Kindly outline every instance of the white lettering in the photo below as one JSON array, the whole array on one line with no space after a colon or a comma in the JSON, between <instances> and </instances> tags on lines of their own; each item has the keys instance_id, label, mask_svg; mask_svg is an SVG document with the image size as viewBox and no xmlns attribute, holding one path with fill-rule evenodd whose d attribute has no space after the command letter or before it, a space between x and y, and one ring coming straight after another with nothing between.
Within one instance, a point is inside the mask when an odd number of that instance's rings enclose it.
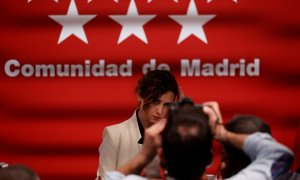
<instances>
[{"instance_id":1,"label":"white lettering","mask_svg":"<svg viewBox=\"0 0 300 180\"><path fill-rule=\"evenodd\" d=\"M50 72L50 76L53 77L55 76L55 69L54 65L36 65L35 70L36 71L35 76L37 77L41 77L41 70L42 72L42 76L44 77L48 77L48 72Z\"/></svg>"},{"instance_id":2,"label":"white lettering","mask_svg":"<svg viewBox=\"0 0 300 180\"><path fill-rule=\"evenodd\" d=\"M203 63L202 75L205 76L214 76L214 65L210 63L205 63L204 65Z\"/></svg>"},{"instance_id":3,"label":"white lettering","mask_svg":"<svg viewBox=\"0 0 300 180\"><path fill-rule=\"evenodd\" d=\"M188 77L196 76L194 77L205 76L203 77L212 76L239 76L243 77L247 75L251 77L254 76L259 76L260 74L260 59L256 58L254 62L246 63L246 59L240 59L238 63L230 63L229 59L224 58L222 62L214 64L212 63L201 63L201 60L195 59L192 60L184 59L181 60L181 76L183 77L190 76Z\"/></svg>"},{"instance_id":4,"label":"white lettering","mask_svg":"<svg viewBox=\"0 0 300 180\"><path fill-rule=\"evenodd\" d=\"M104 68L103 68L105 65L105 60L99 60L99 63L92 66L92 72L93 76L97 77L101 77L104 76Z\"/></svg>"},{"instance_id":5,"label":"white lettering","mask_svg":"<svg viewBox=\"0 0 300 180\"><path fill-rule=\"evenodd\" d=\"M250 76L259 76L260 74L260 60L257 58L255 58L254 63L249 63L247 67L247 74Z\"/></svg>"},{"instance_id":6,"label":"white lettering","mask_svg":"<svg viewBox=\"0 0 300 180\"><path fill-rule=\"evenodd\" d=\"M5 72L7 76L12 77L17 77L19 75L20 71L19 69L14 69L12 72L11 67L12 66L13 66L17 68L21 67L20 66L20 64L17 60L11 59L13 60L8 60L5 64Z\"/></svg>"},{"instance_id":7,"label":"white lettering","mask_svg":"<svg viewBox=\"0 0 300 180\"><path fill-rule=\"evenodd\" d=\"M228 76L228 67L229 61L228 59L224 59L223 62L224 63L220 63L216 65L216 75L221 76Z\"/></svg>"},{"instance_id":8,"label":"white lettering","mask_svg":"<svg viewBox=\"0 0 300 180\"><path fill-rule=\"evenodd\" d=\"M124 77L128 77L132 76L132 60L127 60L127 63L126 64L122 64L120 67L120 75Z\"/></svg>"},{"instance_id":9,"label":"white lettering","mask_svg":"<svg viewBox=\"0 0 300 180\"><path fill-rule=\"evenodd\" d=\"M34 67L33 66L29 64L26 64L22 66L21 71L22 75L26 77L30 77L33 76L34 72Z\"/></svg>"},{"instance_id":10,"label":"white lettering","mask_svg":"<svg viewBox=\"0 0 300 180\"><path fill-rule=\"evenodd\" d=\"M182 77L191 76L200 76L200 70L201 60L198 59L192 60L192 65L190 65L190 61L186 59L182 59L184 60L181 60L181 75Z\"/></svg>"}]
</instances>

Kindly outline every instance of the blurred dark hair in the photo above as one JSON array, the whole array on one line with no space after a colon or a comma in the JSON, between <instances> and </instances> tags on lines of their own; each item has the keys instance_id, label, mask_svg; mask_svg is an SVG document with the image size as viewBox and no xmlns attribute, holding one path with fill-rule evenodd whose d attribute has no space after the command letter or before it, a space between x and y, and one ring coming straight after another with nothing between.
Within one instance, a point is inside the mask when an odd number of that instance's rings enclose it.
<instances>
[{"instance_id":1,"label":"blurred dark hair","mask_svg":"<svg viewBox=\"0 0 300 180\"><path fill-rule=\"evenodd\" d=\"M145 101L144 109L148 108L150 104L159 101L159 98L164 94L169 91L173 92L175 97L178 97L179 91L178 85L176 80L175 78L169 71L165 70L153 70L144 75L138 82L136 89L136 93Z\"/></svg>"},{"instance_id":2,"label":"blurred dark hair","mask_svg":"<svg viewBox=\"0 0 300 180\"><path fill-rule=\"evenodd\" d=\"M39 180L39 179L37 175L33 170L26 166L17 164L18 165L10 165L0 170L0 179L3 180Z\"/></svg>"},{"instance_id":3,"label":"blurred dark hair","mask_svg":"<svg viewBox=\"0 0 300 180\"><path fill-rule=\"evenodd\" d=\"M212 157L211 149L213 137L211 130L209 126L208 117L203 111L203 107L198 107L193 105L192 101L188 101L184 98L181 102L171 105L169 118L165 129L162 134L162 144L165 161L162 165L167 171L167 175L172 177L178 180L198 180L202 175L207 165L211 163Z\"/></svg>"},{"instance_id":4,"label":"blurred dark hair","mask_svg":"<svg viewBox=\"0 0 300 180\"><path fill-rule=\"evenodd\" d=\"M252 115L235 115L225 126L228 131L229 131L237 133L250 134L257 132L262 132L266 133L271 134L271 131L269 125L262 121L259 117Z\"/></svg>"},{"instance_id":5,"label":"blurred dark hair","mask_svg":"<svg viewBox=\"0 0 300 180\"><path fill-rule=\"evenodd\" d=\"M257 132L262 132L266 133L271 134L271 131L269 125L264 122L259 118L255 116L251 115L237 115L232 118L225 126L225 128L229 131L236 133L243 134L251 134ZM241 150L225 144L224 146L225 150L224 154L223 155L223 160L226 164L225 168L222 171L222 177L224 178L228 178L236 174L241 170L248 166L251 162L250 158Z\"/></svg>"}]
</instances>

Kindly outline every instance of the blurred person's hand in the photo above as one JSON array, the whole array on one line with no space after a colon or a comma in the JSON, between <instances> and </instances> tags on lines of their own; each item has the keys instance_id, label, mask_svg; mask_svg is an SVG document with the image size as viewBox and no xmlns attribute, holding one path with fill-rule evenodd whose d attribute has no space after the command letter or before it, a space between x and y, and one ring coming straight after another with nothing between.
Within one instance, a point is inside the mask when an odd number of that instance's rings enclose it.
<instances>
[{"instance_id":1,"label":"blurred person's hand","mask_svg":"<svg viewBox=\"0 0 300 180\"><path fill-rule=\"evenodd\" d=\"M144 142L142 150L131 160L126 164L122 166L118 169L119 172L125 175L132 174L141 174L141 173L146 166L152 161L158 152L161 148L162 140L161 133L164 129L166 124L167 119L162 119L145 130L144 138Z\"/></svg>"},{"instance_id":2,"label":"blurred person's hand","mask_svg":"<svg viewBox=\"0 0 300 180\"><path fill-rule=\"evenodd\" d=\"M149 161L153 159L158 152L159 151L161 150L162 140L161 134L164 129L166 125L167 120L166 119L162 119L150 127L145 130L145 132L144 139L145 137L143 148L141 152Z\"/></svg>"},{"instance_id":3,"label":"blurred person's hand","mask_svg":"<svg viewBox=\"0 0 300 180\"><path fill-rule=\"evenodd\" d=\"M209 119L209 123L210 127L215 139L220 141L223 142L225 141L226 134L227 132L223 125L223 122L221 112L219 106L220 105L216 102L213 101L209 102L204 102L203 105L203 111L208 115Z\"/></svg>"}]
</instances>

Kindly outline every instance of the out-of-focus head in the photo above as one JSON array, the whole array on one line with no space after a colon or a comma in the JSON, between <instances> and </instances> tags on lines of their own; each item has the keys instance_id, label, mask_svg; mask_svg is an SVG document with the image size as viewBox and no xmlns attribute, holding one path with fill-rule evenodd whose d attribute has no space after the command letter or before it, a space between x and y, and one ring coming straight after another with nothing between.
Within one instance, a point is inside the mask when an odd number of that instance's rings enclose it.
<instances>
[{"instance_id":1,"label":"out-of-focus head","mask_svg":"<svg viewBox=\"0 0 300 180\"><path fill-rule=\"evenodd\" d=\"M259 118L257 116L249 115L237 115L232 118L225 126L225 128L229 131L241 134L249 134L257 132L262 132L271 134L271 131L269 125L264 122ZM223 179L224 178L228 178L236 174L241 170L248 166L251 162L250 158L242 151L229 145L224 145L225 150L224 151L222 155L222 159L224 166L223 170L222 168L221 170Z\"/></svg>"},{"instance_id":2,"label":"out-of-focus head","mask_svg":"<svg viewBox=\"0 0 300 180\"><path fill-rule=\"evenodd\" d=\"M271 131L269 125L262 121L261 119L256 116L252 115L236 115L238 116L234 116L225 126L226 129L232 132L238 133L249 134L257 132L262 132L271 134Z\"/></svg>"},{"instance_id":3,"label":"out-of-focus head","mask_svg":"<svg viewBox=\"0 0 300 180\"><path fill-rule=\"evenodd\" d=\"M166 118L168 113L168 105L176 100L179 94L179 90L177 82L175 78L169 71L165 70L155 70L149 72L142 77L138 82L138 84L136 88L136 92L138 97L139 107L140 111L142 111L142 117L151 124L155 123L163 118Z\"/></svg>"},{"instance_id":4,"label":"out-of-focus head","mask_svg":"<svg viewBox=\"0 0 300 180\"><path fill-rule=\"evenodd\" d=\"M22 165L10 165L2 169L0 169L0 179L3 180L39 180L39 178L35 172L33 170L26 166Z\"/></svg>"},{"instance_id":5,"label":"out-of-focus head","mask_svg":"<svg viewBox=\"0 0 300 180\"><path fill-rule=\"evenodd\" d=\"M163 132L162 137L162 141L163 155L165 159L164 167L167 171L168 176L174 177L174 178L179 180L183 179L186 180L190 180L199 179L202 175L207 165L211 163L212 156L211 149L213 137L209 124L207 115L203 113L202 107L193 106L193 102L187 99L183 99L181 102L171 105L168 120L166 127Z\"/></svg>"}]
</instances>

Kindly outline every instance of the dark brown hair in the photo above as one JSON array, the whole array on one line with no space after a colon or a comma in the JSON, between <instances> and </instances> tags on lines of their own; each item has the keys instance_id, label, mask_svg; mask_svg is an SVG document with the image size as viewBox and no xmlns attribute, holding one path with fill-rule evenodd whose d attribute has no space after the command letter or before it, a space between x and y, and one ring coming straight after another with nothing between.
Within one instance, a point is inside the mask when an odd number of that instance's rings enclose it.
<instances>
[{"instance_id":1,"label":"dark brown hair","mask_svg":"<svg viewBox=\"0 0 300 180\"><path fill-rule=\"evenodd\" d=\"M18 164L14 165L10 165L2 169L0 169L0 179L3 180L37 180L39 179L36 173L30 168L26 166Z\"/></svg>"},{"instance_id":2,"label":"dark brown hair","mask_svg":"<svg viewBox=\"0 0 300 180\"><path fill-rule=\"evenodd\" d=\"M173 92L176 98L177 96L178 98L179 90L178 85L176 80L175 78L169 71L165 70L155 70L149 72L142 77L143 78L139 80L136 88L136 92L145 102L144 108L148 108L151 103L157 102L162 95L169 91Z\"/></svg>"}]
</instances>

